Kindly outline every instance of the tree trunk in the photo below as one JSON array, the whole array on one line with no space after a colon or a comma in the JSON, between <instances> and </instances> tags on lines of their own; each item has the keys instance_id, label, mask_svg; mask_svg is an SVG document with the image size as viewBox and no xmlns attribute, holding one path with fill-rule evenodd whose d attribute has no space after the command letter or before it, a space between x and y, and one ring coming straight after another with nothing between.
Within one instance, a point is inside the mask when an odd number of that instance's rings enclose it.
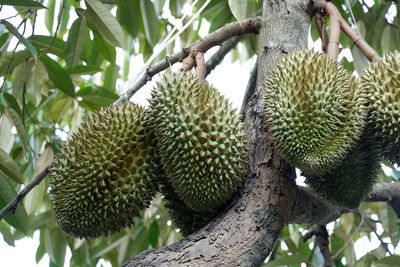
<instances>
[{"instance_id":1,"label":"tree trunk","mask_svg":"<svg viewBox=\"0 0 400 267\"><path fill-rule=\"evenodd\" d=\"M192 235L170 246L147 251L129 260L124 266L257 266L263 263L273 248L275 242L283 226L290 220L297 220L292 218L295 210L299 204L306 206L311 197L304 191L299 191L295 184L295 176L294 169L285 164L279 154L275 152L269 135L265 126L263 110L263 85L268 76L268 72L280 57L292 50L306 47L310 22L308 0L269 0L263 2L263 23L259 37L259 52L257 86L246 107L245 120L249 137L249 170L245 185L238 200L206 227ZM307 209L295 213L300 216L307 217ZM324 211L329 210L329 204L322 202L321 206ZM333 213L323 219L329 220L337 217L337 213ZM309 197L303 198L303 194Z\"/></svg>"}]
</instances>

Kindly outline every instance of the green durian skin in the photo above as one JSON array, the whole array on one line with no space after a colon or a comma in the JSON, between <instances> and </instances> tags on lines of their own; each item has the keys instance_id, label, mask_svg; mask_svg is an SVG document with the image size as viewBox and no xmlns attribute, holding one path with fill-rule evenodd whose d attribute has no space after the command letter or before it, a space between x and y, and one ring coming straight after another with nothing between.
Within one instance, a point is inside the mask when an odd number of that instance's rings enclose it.
<instances>
[{"instance_id":1,"label":"green durian skin","mask_svg":"<svg viewBox=\"0 0 400 267\"><path fill-rule=\"evenodd\" d=\"M339 206L351 209L357 208L361 202L370 191L376 179L377 173L380 167L379 160L380 156L376 141L372 138L370 132L362 136L360 141L357 145L346 157L339 166L322 176L307 176L306 183L319 195L323 198Z\"/></svg>"},{"instance_id":2,"label":"green durian skin","mask_svg":"<svg viewBox=\"0 0 400 267\"><path fill-rule=\"evenodd\" d=\"M336 62L326 55L306 49L302 49L291 53L281 59L271 72L265 86L265 114L268 128L271 133L277 148L287 161L309 175L323 175L340 162L355 144L362 132L365 123L366 113L366 101L367 93L359 85L355 78Z\"/></svg>"},{"instance_id":3,"label":"green durian skin","mask_svg":"<svg viewBox=\"0 0 400 267\"><path fill-rule=\"evenodd\" d=\"M395 51L386 56L380 61L371 63L364 71L362 78L362 85L369 91L369 105L370 111L368 120L368 124L374 129L373 133L377 138L381 145L381 149L383 156L393 163L400 164L400 51Z\"/></svg>"},{"instance_id":4,"label":"green durian skin","mask_svg":"<svg viewBox=\"0 0 400 267\"><path fill-rule=\"evenodd\" d=\"M205 81L200 80L190 73L181 73L165 74L152 93L153 97L150 101L151 117L151 124L157 140L157 150L166 175L176 194L190 209L198 211L212 211L219 207L233 195L241 185L245 174L245 170L247 153L246 149L244 127L235 111L224 97L214 88Z\"/></svg>"},{"instance_id":5,"label":"green durian skin","mask_svg":"<svg viewBox=\"0 0 400 267\"><path fill-rule=\"evenodd\" d=\"M187 236L199 230L203 227L207 225L216 215L218 211L217 210L211 211L195 211L189 208L176 194L171 186L168 181L164 180L160 187L161 187L161 191L164 196L165 205L168 209L168 212L175 226L180 229L180 233L184 236Z\"/></svg>"},{"instance_id":6,"label":"green durian skin","mask_svg":"<svg viewBox=\"0 0 400 267\"><path fill-rule=\"evenodd\" d=\"M55 160L50 176L50 198L53 208L55 217L61 229L72 236L80 238L95 238L112 234L133 223L134 217L147 207L158 189L154 176L157 170L157 165L153 156L155 148L151 147L151 141L144 126L147 114L144 108L129 102L105 108L91 115L78 129L61 149Z\"/></svg>"}]
</instances>

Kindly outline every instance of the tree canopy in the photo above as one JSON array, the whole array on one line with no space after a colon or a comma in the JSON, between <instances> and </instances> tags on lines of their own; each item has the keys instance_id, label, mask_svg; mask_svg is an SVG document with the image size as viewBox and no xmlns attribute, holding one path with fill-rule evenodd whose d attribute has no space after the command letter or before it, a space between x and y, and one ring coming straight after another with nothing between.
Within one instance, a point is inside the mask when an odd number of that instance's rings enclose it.
<instances>
[{"instance_id":1,"label":"tree canopy","mask_svg":"<svg viewBox=\"0 0 400 267\"><path fill-rule=\"evenodd\" d=\"M86 0L82 1L68 0L0 0L0 195L0 209L14 199L19 191L47 168L58 151L63 138L73 132L89 113L111 104L125 96L122 89L128 89L128 96L134 94L152 77L188 55L187 48L201 47L205 52L213 46L220 46L219 51L206 63L209 72L227 55L231 62L244 62L256 55L260 49L257 34L238 35L244 31L240 27L225 35L222 43L212 42L202 45L207 36L230 23L260 16L263 0L242 1L238 0ZM35 261L39 262L47 252L52 266L63 266L67 247L72 254L69 264L73 266L93 266L102 258L116 267L141 252L153 248L170 245L183 237L171 221L161 195L154 199L150 208L134 219L134 225L110 237L92 240L76 240L60 231L53 217L48 195L48 178L45 178L28 193L13 213L8 213L0 223L0 231L5 242L11 246L19 239L32 236L37 230L41 234ZM400 230L400 196L388 202L363 202L357 210L344 214L328 226L329 248L335 266L394 266L400 262L399 252ZM400 2L384 0L346 0L334 2L344 18L381 56L400 48ZM299 266L302 262L310 266L322 266L324 261L322 246L324 229L319 226L304 224L290 224L283 228L265 266ZM351 72L361 74L369 61L343 33L340 37L341 52L340 63ZM391 182L400 179L400 171L389 162L383 161L377 182ZM135 70L142 69L134 84L132 67L140 57L146 64ZM313 42L321 38L316 27L313 23L309 32ZM374 242L376 248L363 252L361 243Z\"/></svg>"}]
</instances>

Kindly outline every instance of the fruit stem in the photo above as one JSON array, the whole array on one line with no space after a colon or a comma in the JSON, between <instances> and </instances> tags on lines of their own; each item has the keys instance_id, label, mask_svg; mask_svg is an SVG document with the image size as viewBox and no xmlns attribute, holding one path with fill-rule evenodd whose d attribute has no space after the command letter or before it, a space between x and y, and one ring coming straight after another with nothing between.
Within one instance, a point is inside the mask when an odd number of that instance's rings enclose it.
<instances>
[{"instance_id":1,"label":"fruit stem","mask_svg":"<svg viewBox=\"0 0 400 267\"><path fill-rule=\"evenodd\" d=\"M321 13L321 11L318 11L315 15L316 19L315 22L320 36L322 41L322 48L324 53L327 53L328 42L329 42L326 30L324 26L325 26L325 22Z\"/></svg>"},{"instance_id":2,"label":"fruit stem","mask_svg":"<svg viewBox=\"0 0 400 267\"><path fill-rule=\"evenodd\" d=\"M336 6L331 2L322 1L318 5L319 10L316 14L317 21L316 21L319 32L324 46L324 34L321 27L319 20L319 15L324 15L330 17L330 33L329 40L327 46L327 54L333 58L333 59L337 60L339 52L339 42L340 32L343 31L348 37L358 48L367 58L370 61L380 61L381 59L375 50L354 30L350 27L348 23L344 20Z\"/></svg>"}]
</instances>

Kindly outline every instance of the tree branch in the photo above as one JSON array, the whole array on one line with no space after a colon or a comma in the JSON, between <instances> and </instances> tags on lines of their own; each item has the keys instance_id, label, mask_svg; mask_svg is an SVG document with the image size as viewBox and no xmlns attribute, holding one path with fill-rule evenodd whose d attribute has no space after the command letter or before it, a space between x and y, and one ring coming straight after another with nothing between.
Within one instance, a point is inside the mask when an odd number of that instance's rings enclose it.
<instances>
[{"instance_id":1,"label":"tree branch","mask_svg":"<svg viewBox=\"0 0 400 267\"><path fill-rule=\"evenodd\" d=\"M231 50L238 44L241 39L242 36L234 36L223 43L217 52L213 54L206 64L207 70L206 75L207 77L223 59L229 52Z\"/></svg>"},{"instance_id":2,"label":"tree branch","mask_svg":"<svg viewBox=\"0 0 400 267\"><path fill-rule=\"evenodd\" d=\"M37 185L45 178L49 171L49 170L52 166L52 164L49 164L49 165L45 167L45 169L40 172L35 178L31 180L31 182L25 185L19 192L16 197L3 208L0 212L0 220L1 220L5 217L8 212L13 211L13 213L25 196Z\"/></svg>"},{"instance_id":3,"label":"tree branch","mask_svg":"<svg viewBox=\"0 0 400 267\"><path fill-rule=\"evenodd\" d=\"M246 89L243 99L241 107L239 114L243 116L249 99L255 90L256 86L257 78L257 71L258 65L257 67L258 58L250 74L250 76Z\"/></svg>"},{"instance_id":4,"label":"tree branch","mask_svg":"<svg viewBox=\"0 0 400 267\"><path fill-rule=\"evenodd\" d=\"M143 76L137 80L132 87L128 88L127 92L116 101L116 104L128 100L143 86L149 81L151 80L154 75L166 69L172 65L186 58L192 51L201 51L204 53L213 46L219 45L231 37L248 33L258 33L262 20L260 17L256 17L243 20L243 21L228 24L213 32L184 49L180 52L168 57L164 60L153 65L148 68Z\"/></svg>"},{"instance_id":5,"label":"tree branch","mask_svg":"<svg viewBox=\"0 0 400 267\"><path fill-rule=\"evenodd\" d=\"M325 225L317 225L315 228L315 240L317 244L324 259L324 266L327 267L333 267L335 266L332 259L332 256L329 249L329 236Z\"/></svg>"}]
</instances>

